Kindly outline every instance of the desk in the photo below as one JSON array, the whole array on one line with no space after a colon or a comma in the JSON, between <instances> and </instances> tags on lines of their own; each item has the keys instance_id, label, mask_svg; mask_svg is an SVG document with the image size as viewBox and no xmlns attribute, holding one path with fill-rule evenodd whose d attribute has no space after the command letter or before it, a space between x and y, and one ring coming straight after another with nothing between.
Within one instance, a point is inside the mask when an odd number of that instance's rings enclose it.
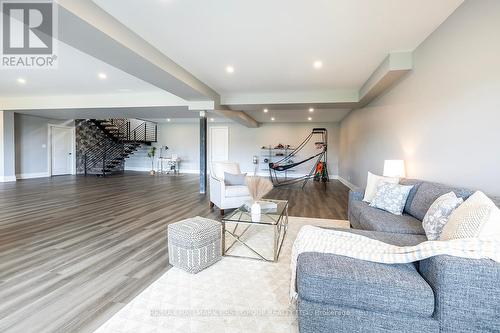
<instances>
[{"instance_id":1,"label":"desk","mask_svg":"<svg viewBox=\"0 0 500 333\"><path fill-rule=\"evenodd\" d=\"M164 157L159 157L157 163L157 172L161 174L168 174L172 172L175 174L179 174L179 170L180 158Z\"/></svg>"}]
</instances>

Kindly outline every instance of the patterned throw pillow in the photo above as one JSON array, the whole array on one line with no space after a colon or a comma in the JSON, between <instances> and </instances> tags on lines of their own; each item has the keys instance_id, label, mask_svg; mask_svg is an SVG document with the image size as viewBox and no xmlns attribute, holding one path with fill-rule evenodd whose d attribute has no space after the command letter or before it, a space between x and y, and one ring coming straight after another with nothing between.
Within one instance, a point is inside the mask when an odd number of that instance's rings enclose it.
<instances>
[{"instance_id":1,"label":"patterned throw pillow","mask_svg":"<svg viewBox=\"0 0 500 333\"><path fill-rule=\"evenodd\" d=\"M363 201L370 203L373 199L374 198L378 188L378 185L383 182L390 183L395 183L395 184L399 183L400 178L396 177L386 177L380 176L373 174L370 172L368 172L367 181L367 185L366 187L364 196Z\"/></svg>"},{"instance_id":2,"label":"patterned throw pillow","mask_svg":"<svg viewBox=\"0 0 500 333\"><path fill-rule=\"evenodd\" d=\"M483 192L477 191L471 196L451 214L447 223L444 227L439 240L446 240L467 238L491 239L500 241L500 210L491 199L486 196Z\"/></svg>"},{"instance_id":3,"label":"patterned throw pillow","mask_svg":"<svg viewBox=\"0 0 500 333\"><path fill-rule=\"evenodd\" d=\"M371 207L378 208L389 212L396 215L402 215L403 210L405 206L408 196L413 186L408 186L396 184L382 182L377 186L377 191L374 198L370 204Z\"/></svg>"},{"instance_id":4,"label":"patterned throw pillow","mask_svg":"<svg viewBox=\"0 0 500 333\"><path fill-rule=\"evenodd\" d=\"M443 195L436 199L427 212L423 220L422 224L426 234L428 240L437 240L439 239L443 229L454 210L463 203L463 198L458 198L454 192L450 192Z\"/></svg>"}]
</instances>

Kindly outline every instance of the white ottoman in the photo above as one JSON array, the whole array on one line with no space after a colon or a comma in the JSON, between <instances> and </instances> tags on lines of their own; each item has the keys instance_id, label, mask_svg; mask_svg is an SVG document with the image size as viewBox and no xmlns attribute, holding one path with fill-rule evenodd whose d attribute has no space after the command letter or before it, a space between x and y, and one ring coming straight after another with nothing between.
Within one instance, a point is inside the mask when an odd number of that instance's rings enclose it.
<instances>
[{"instance_id":1,"label":"white ottoman","mask_svg":"<svg viewBox=\"0 0 500 333\"><path fill-rule=\"evenodd\" d=\"M190 273L197 273L215 263L221 259L221 226L220 222L200 217L195 217L168 225L168 246L169 262L174 266L182 269Z\"/></svg>"}]
</instances>

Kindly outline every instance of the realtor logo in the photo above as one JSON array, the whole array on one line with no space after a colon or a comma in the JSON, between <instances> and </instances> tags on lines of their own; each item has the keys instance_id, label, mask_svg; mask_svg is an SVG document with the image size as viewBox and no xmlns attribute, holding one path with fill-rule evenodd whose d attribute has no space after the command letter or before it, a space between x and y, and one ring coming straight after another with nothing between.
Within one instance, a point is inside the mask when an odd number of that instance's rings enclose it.
<instances>
[{"instance_id":1,"label":"realtor logo","mask_svg":"<svg viewBox=\"0 0 500 333\"><path fill-rule=\"evenodd\" d=\"M53 68L57 57L54 53L54 34L57 30L57 26L55 20L55 7L52 1L35 1L1 1L2 15L2 68Z\"/></svg>"}]
</instances>

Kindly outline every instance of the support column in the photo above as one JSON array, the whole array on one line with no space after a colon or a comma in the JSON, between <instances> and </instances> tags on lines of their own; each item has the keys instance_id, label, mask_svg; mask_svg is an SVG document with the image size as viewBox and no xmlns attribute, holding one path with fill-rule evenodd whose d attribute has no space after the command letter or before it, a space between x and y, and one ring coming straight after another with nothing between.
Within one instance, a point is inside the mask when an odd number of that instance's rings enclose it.
<instances>
[{"instance_id":1,"label":"support column","mask_svg":"<svg viewBox=\"0 0 500 333\"><path fill-rule=\"evenodd\" d=\"M0 111L0 182L16 181L15 172L15 158L14 123L14 111Z\"/></svg>"},{"instance_id":2,"label":"support column","mask_svg":"<svg viewBox=\"0 0 500 333\"><path fill-rule=\"evenodd\" d=\"M200 172L199 176L200 188L200 193L205 194L207 187L207 119L205 111L201 111L200 114Z\"/></svg>"}]
</instances>

